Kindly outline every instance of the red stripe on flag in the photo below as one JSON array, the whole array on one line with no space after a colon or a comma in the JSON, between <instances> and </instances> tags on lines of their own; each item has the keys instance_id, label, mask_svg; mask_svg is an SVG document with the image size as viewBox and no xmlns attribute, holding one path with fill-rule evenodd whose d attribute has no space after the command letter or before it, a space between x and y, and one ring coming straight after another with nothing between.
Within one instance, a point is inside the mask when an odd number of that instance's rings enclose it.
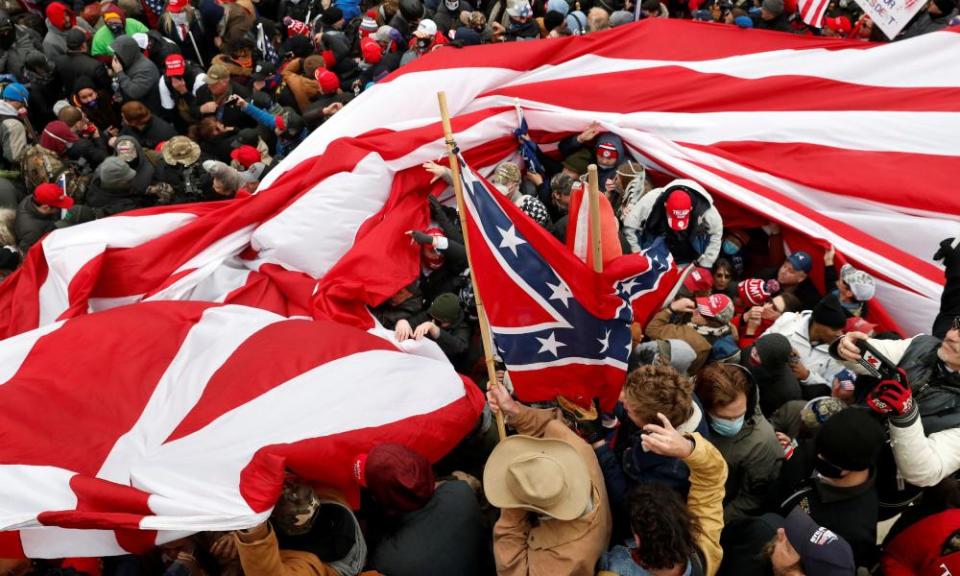
<instances>
[{"instance_id":1,"label":"red stripe on flag","mask_svg":"<svg viewBox=\"0 0 960 576\"><path fill-rule=\"evenodd\" d=\"M960 197L952 194L938 194L930 192L954 189L960 158L951 156L880 151L860 151L814 144L747 141L732 141L706 145L677 142L684 147L704 151L726 159L738 164L820 190L829 191L842 190L844 196L852 196L890 206L897 206L914 211L926 211L936 214L960 215Z\"/></svg>"},{"instance_id":2,"label":"red stripe on flag","mask_svg":"<svg viewBox=\"0 0 960 576\"><path fill-rule=\"evenodd\" d=\"M377 350L396 351L395 347L383 339L337 323L311 320L289 320L266 326L245 340L211 377L198 401L164 443L173 442L201 429L217 418L309 370L321 365L356 353ZM314 345L298 354L296 363L277 363L264 360L282 357L289 352L291 342L310 342Z\"/></svg>"},{"instance_id":3,"label":"red stripe on flag","mask_svg":"<svg viewBox=\"0 0 960 576\"><path fill-rule=\"evenodd\" d=\"M373 446L386 441L405 445L434 462L447 454L468 434L474 429L485 402L485 397L478 387L466 377L462 377L465 393L463 397L437 410L372 428L365 428L287 444L265 446L258 451L241 473L240 493L254 511L265 511L275 504L286 468L303 478L323 478L325 486L336 488L355 509L359 507L359 485L353 478L353 463L357 456L367 453Z\"/></svg>"},{"instance_id":4,"label":"red stripe on flag","mask_svg":"<svg viewBox=\"0 0 960 576\"><path fill-rule=\"evenodd\" d=\"M448 68L499 68L521 72L544 66L558 65L578 57L591 56L637 60L669 60L692 61L719 59L776 50L812 50L871 49L874 44L822 37L789 35L774 31L758 30L745 31L734 27L707 23L651 18L640 22L582 36L577 36L533 42L508 43L458 49L453 47L436 50L404 66L381 82L389 82L402 75Z\"/></svg>"},{"instance_id":5,"label":"red stripe on flag","mask_svg":"<svg viewBox=\"0 0 960 576\"><path fill-rule=\"evenodd\" d=\"M478 98L495 95L519 98L577 110L584 106L581 88L585 83L598 93L616 94L616 98L594 98L589 105L590 110L620 113L645 112L672 112L695 113L719 112L806 111L934 111L953 112L960 111L960 88L946 87L880 87L857 84L812 76L783 75L754 78L742 78L725 74L703 72L673 65L620 71L527 83L514 86L498 87L483 93Z\"/></svg>"},{"instance_id":6,"label":"red stripe on flag","mask_svg":"<svg viewBox=\"0 0 960 576\"><path fill-rule=\"evenodd\" d=\"M38 327L40 310L38 296L40 288L47 279L48 268L41 242L37 242L27 254L21 266L6 278L0 288L0 334L0 338L6 338Z\"/></svg>"}]
</instances>

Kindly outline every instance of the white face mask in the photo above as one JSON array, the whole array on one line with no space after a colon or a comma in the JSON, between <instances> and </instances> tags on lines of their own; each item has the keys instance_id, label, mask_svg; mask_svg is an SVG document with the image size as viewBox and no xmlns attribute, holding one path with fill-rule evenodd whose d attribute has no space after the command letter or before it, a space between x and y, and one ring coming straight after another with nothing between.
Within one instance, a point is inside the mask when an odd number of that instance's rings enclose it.
<instances>
[{"instance_id":1,"label":"white face mask","mask_svg":"<svg viewBox=\"0 0 960 576\"><path fill-rule=\"evenodd\" d=\"M444 4L446 8L450 11L455 11L459 9L460 4L459 0L444 0Z\"/></svg>"},{"instance_id":2,"label":"white face mask","mask_svg":"<svg viewBox=\"0 0 960 576\"><path fill-rule=\"evenodd\" d=\"M178 25L184 25L189 23L189 19L186 13L180 12L182 13L170 13L171 18L174 23Z\"/></svg>"}]
</instances>

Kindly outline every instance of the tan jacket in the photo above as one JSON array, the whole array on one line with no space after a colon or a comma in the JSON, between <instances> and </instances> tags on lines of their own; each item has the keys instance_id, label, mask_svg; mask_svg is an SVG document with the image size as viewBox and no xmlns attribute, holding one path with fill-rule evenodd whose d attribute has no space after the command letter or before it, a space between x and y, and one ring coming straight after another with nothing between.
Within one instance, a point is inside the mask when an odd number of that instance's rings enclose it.
<instances>
[{"instance_id":1,"label":"tan jacket","mask_svg":"<svg viewBox=\"0 0 960 576\"><path fill-rule=\"evenodd\" d=\"M608 546L612 530L612 518L601 469L593 449L555 417L556 412L522 407L520 415L510 421L520 434L562 440L574 446L587 465L593 485L593 510L585 516L572 521L542 520L535 527L531 524L532 514L520 509L504 509L494 528L494 553L498 575L541 575L545 576L568 575L593 575L597 561Z\"/></svg>"},{"instance_id":2,"label":"tan jacket","mask_svg":"<svg viewBox=\"0 0 960 576\"><path fill-rule=\"evenodd\" d=\"M659 312L650 320L644 332L649 337L653 339L675 339L682 340L691 346L697 357L687 371L691 374L695 374L707 363L712 346L706 339L690 326L683 324L671 324L670 319L672 313L667 307Z\"/></svg>"},{"instance_id":3,"label":"tan jacket","mask_svg":"<svg viewBox=\"0 0 960 576\"><path fill-rule=\"evenodd\" d=\"M282 72L282 80L289 88L295 99L297 104L298 111L301 115L308 109L312 101L316 98L319 93L319 86L315 79L305 77L300 74L303 64L303 60L298 58L290 61L284 68Z\"/></svg>"},{"instance_id":4,"label":"tan jacket","mask_svg":"<svg viewBox=\"0 0 960 576\"><path fill-rule=\"evenodd\" d=\"M720 536L724 526L723 513L724 488L727 475L727 465L718 449L698 433L691 434L695 444L694 451L684 461L690 470L690 488L687 499L687 507L691 516L698 523L700 530L696 538L698 546L703 553L706 561L705 569L707 576L714 576L718 571L723 554L720 544Z\"/></svg>"},{"instance_id":5,"label":"tan jacket","mask_svg":"<svg viewBox=\"0 0 960 576\"><path fill-rule=\"evenodd\" d=\"M244 576L340 576L338 571L322 562L316 555L306 552L279 549L279 545L273 529L268 522L266 535L252 542L244 542L239 536L235 536L238 553L243 570Z\"/></svg>"}]
</instances>

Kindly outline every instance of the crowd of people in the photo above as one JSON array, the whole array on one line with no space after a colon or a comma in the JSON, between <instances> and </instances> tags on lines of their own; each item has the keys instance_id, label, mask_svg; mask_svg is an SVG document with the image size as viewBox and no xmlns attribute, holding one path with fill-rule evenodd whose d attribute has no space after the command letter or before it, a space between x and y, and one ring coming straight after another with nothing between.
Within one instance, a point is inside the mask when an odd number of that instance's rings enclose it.
<instances>
[{"instance_id":1,"label":"crowd of people","mask_svg":"<svg viewBox=\"0 0 960 576\"><path fill-rule=\"evenodd\" d=\"M515 401L508 371L502 365L488 387L467 260L456 210L430 199L431 225L408 233L421 250L421 276L373 312L397 340L433 339L455 367L487 389L488 407L473 433L437 464L401 445L377 445L353 465L364 498L359 511L347 506L342 495L291 476L269 521L244 531L195 534L143 555L46 561L0 560L0 573L201 576L501 574L738 575L945 575L960 567L960 494L954 478L960 462L960 248L949 238L934 257L947 269L942 308L929 334L906 338L868 320L877 282L867 272L835 263L835 251L787 253L778 226L728 228L708 191L694 180L665 180L630 157L620 138L594 125L560 142L557 155L538 153L539 171L509 161L498 165L490 180L500 192L563 242L571 194L583 187L587 164L598 164L601 186L618 217L622 251L638 252L663 238L678 265L690 267L678 293L646 325L633 325L634 345L620 399L612 412L579 406L561 397L530 407ZM142 207L233 198L253 193L266 172L356 95L424 53L480 44L586 34L645 18L690 18L734 26L887 41L852 1L831 2L823 30L805 26L793 0L707 1L611 0L494 0L471 5L465 0L141 0L63 3L8 0L0 4L0 271L15 270L29 248L52 230ZM897 39L946 27L957 17L956 0L931 0ZM493 414L503 415L512 434L498 444ZM449 169L427 162L425 170L450 181ZM866 349L885 358L880 364L861 361Z\"/></svg>"}]
</instances>

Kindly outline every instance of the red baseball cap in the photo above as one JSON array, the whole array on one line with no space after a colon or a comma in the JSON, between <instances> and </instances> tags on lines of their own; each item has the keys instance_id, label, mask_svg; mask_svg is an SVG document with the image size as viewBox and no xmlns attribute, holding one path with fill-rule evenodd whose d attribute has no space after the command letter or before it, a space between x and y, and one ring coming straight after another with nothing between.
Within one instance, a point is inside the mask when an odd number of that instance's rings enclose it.
<instances>
[{"instance_id":1,"label":"red baseball cap","mask_svg":"<svg viewBox=\"0 0 960 576\"><path fill-rule=\"evenodd\" d=\"M693 269L689 275L683 280L683 286L693 293L708 291L713 288L713 276L708 268L698 267Z\"/></svg>"},{"instance_id":2,"label":"red baseball cap","mask_svg":"<svg viewBox=\"0 0 960 576\"><path fill-rule=\"evenodd\" d=\"M165 59L165 75L168 77L177 77L185 75L186 63L184 57L179 54L170 54Z\"/></svg>"},{"instance_id":3,"label":"red baseball cap","mask_svg":"<svg viewBox=\"0 0 960 576\"><path fill-rule=\"evenodd\" d=\"M74 199L68 196L59 185L52 183L44 183L36 187L33 194L35 200L39 205L54 207L64 209L70 209L74 204Z\"/></svg>"},{"instance_id":4,"label":"red baseball cap","mask_svg":"<svg viewBox=\"0 0 960 576\"><path fill-rule=\"evenodd\" d=\"M184 8L189 4L188 0L168 0L167 6L166 10L172 13L178 13L182 12Z\"/></svg>"},{"instance_id":5,"label":"red baseball cap","mask_svg":"<svg viewBox=\"0 0 960 576\"><path fill-rule=\"evenodd\" d=\"M844 330L845 333L854 332L854 331L869 334L873 334L878 325L870 322L860 317L852 317L847 320Z\"/></svg>"},{"instance_id":6,"label":"red baseball cap","mask_svg":"<svg viewBox=\"0 0 960 576\"><path fill-rule=\"evenodd\" d=\"M236 161L245 168L249 168L253 164L262 160L260 151L255 147L248 145L243 145L232 150L230 155L232 159Z\"/></svg>"},{"instance_id":7,"label":"red baseball cap","mask_svg":"<svg viewBox=\"0 0 960 576\"><path fill-rule=\"evenodd\" d=\"M331 94L336 92L340 86L340 81L336 74L325 68L319 68L314 72L315 78L319 85L322 94Z\"/></svg>"},{"instance_id":8,"label":"red baseball cap","mask_svg":"<svg viewBox=\"0 0 960 576\"><path fill-rule=\"evenodd\" d=\"M732 300L724 294L714 294L708 297L702 297L696 298L697 309L702 316L715 319L720 322L726 324L733 318L734 310Z\"/></svg>"},{"instance_id":9,"label":"red baseball cap","mask_svg":"<svg viewBox=\"0 0 960 576\"><path fill-rule=\"evenodd\" d=\"M829 17L824 19L824 25L833 31L847 36L852 30L852 25L849 19L845 15L831 18Z\"/></svg>"},{"instance_id":10,"label":"red baseball cap","mask_svg":"<svg viewBox=\"0 0 960 576\"><path fill-rule=\"evenodd\" d=\"M668 197L665 205L667 220L668 224L672 230L679 231L686 230L690 224L690 218L692 210L692 201L689 194L685 191L680 189L676 189Z\"/></svg>"}]
</instances>

